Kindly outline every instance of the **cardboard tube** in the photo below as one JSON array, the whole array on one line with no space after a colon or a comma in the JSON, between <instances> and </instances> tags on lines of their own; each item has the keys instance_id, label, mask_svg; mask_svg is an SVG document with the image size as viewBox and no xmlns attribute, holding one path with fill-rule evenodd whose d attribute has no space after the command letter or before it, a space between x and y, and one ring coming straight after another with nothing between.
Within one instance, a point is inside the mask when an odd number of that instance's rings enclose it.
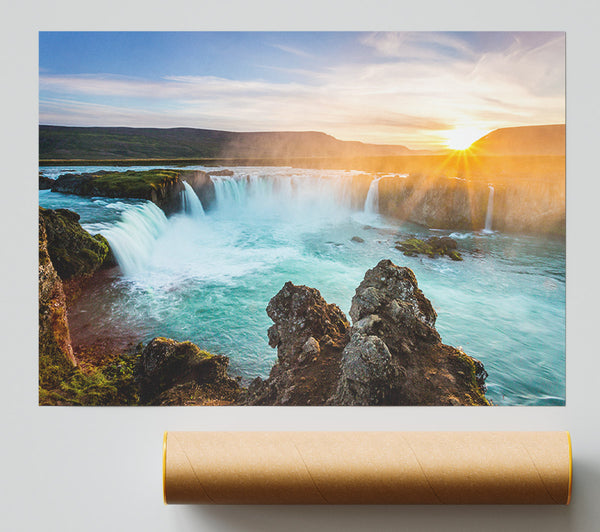
<instances>
[{"instance_id":1,"label":"cardboard tube","mask_svg":"<svg viewBox=\"0 0 600 532\"><path fill-rule=\"evenodd\" d=\"M572 468L570 436L567 432L167 432L164 439L163 464L163 480L165 503L194 504L568 504L570 500Z\"/></svg>"}]
</instances>

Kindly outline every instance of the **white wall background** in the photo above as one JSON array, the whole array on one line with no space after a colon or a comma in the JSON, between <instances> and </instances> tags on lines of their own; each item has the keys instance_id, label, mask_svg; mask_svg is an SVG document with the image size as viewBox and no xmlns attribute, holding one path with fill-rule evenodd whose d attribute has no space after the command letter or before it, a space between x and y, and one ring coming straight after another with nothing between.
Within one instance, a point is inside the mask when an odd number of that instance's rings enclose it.
<instances>
[{"instance_id":1,"label":"white wall background","mask_svg":"<svg viewBox=\"0 0 600 532\"><path fill-rule=\"evenodd\" d=\"M17 531L255 531L373 530L466 531L600 531L600 434L597 407L600 349L597 342L599 285L597 274L599 247L595 226L600 195L597 159L599 135L598 10L592 2L547 0L363 1L302 0L295 2L260 1L212 2L103 0L95 2L61 0L43 3L27 0L2 7L0 144L2 167L0 200L1 336L0 407L2 414L0 485L0 530ZM37 243L37 31L42 30L192 30L235 29L308 30L563 30L567 32L568 116L567 399L567 407L425 408L225 408L41 408L37 406ZM161 488L161 434L167 430L571 430L574 449L573 503L568 507L242 507L163 507Z\"/></svg>"}]
</instances>

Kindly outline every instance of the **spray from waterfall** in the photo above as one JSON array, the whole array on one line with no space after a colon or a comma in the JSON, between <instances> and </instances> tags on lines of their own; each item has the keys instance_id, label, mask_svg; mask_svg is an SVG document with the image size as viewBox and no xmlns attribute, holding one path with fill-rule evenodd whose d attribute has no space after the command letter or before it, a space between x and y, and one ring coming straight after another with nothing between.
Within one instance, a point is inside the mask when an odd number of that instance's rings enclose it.
<instances>
[{"instance_id":1,"label":"spray from waterfall","mask_svg":"<svg viewBox=\"0 0 600 532\"><path fill-rule=\"evenodd\" d=\"M205 215L205 213L201 202L197 195L190 184L183 180L184 190L181 192L182 196L183 208L184 212L194 218L203 218Z\"/></svg>"},{"instance_id":2,"label":"spray from waterfall","mask_svg":"<svg viewBox=\"0 0 600 532\"><path fill-rule=\"evenodd\" d=\"M268 215L284 215L288 218L295 217L310 219L315 217L332 216L350 210L352 202L352 176L335 175L331 176L322 176L298 172L293 174L268 176L258 174L242 176L210 176L215 188L216 211L229 216L238 216L241 212L254 213L261 216Z\"/></svg>"},{"instance_id":3,"label":"spray from waterfall","mask_svg":"<svg viewBox=\"0 0 600 532\"><path fill-rule=\"evenodd\" d=\"M379 182L383 176L378 176L380 177L376 177L371 181L367 195L364 206L364 212L367 214L379 214Z\"/></svg>"},{"instance_id":4,"label":"spray from waterfall","mask_svg":"<svg viewBox=\"0 0 600 532\"><path fill-rule=\"evenodd\" d=\"M121 269L125 275L131 275L139 272L148 261L152 253L156 239L163 233L167 226L168 221L162 210L152 202L148 202L141 205L132 206L123 213L121 220L112 227L102 233L108 241L111 249Z\"/></svg>"},{"instance_id":5,"label":"spray from waterfall","mask_svg":"<svg viewBox=\"0 0 600 532\"><path fill-rule=\"evenodd\" d=\"M489 184L489 192L487 210L486 215L485 226L484 231L488 232L492 232L493 209L494 205L494 187Z\"/></svg>"}]
</instances>

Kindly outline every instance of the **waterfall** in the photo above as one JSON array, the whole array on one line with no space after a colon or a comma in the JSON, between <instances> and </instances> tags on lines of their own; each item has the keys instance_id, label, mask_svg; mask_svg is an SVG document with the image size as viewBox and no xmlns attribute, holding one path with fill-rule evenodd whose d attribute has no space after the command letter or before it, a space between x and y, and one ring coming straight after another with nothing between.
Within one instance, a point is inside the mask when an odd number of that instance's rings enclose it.
<instances>
[{"instance_id":1,"label":"waterfall","mask_svg":"<svg viewBox=\"0 0 600 532\"><path fill-rule=\"evenodd\" d=\"M111 249L121 269L127 276L139 272L151 256L155 241L164 231L168 222L166 217L162 210L153 203L149 201L143 204L133 206L124 211L120 221L102 233L108 241Z\"/></svg>"},{"instance_id":2,"label":"waterfall","mask_svg":"<svg viewBox=\"0 0 600 532\"><path fill-rule=\"evenodd\" d=\"M330 176L316 175L307 172L297 171L267 176L258 174L243 176L210 176L215 186L216 211L235 217L241 212L253 213L260 216L267 215L283 215L287 217L296 216L302 218L333 216L342 212L347 212L351 207L352 196L351 191L352 181L351 176L334 175Z\"/></svg>"},{"instance_id":3,"label":"waterfall","mask_svg":"<svg viewBox=\"0 0 600 532\"><path fill-rule=\"evenodd\" d=\"M371 182L367 195L364 206L364 212L368 214L379 214L379 181L383 176L379 177L375 177Z\"/></svg>"},{"instance_id":4,"label":"waterfall","mask_svg":"<svg viewBox=\"0 0 600 532\"><path fill-rule=\"evenodd\" d=\"M488 232L492 232L493 209L494 199L494 190L493 186L489 185L489 192L487 210L486 215L485 226L484 230Z\"/></svg>"},{"instance_id":5,"label":"waterfall","mask_svg":"<svg viewBox=\"0 0 600 532\"><path fill-rule=\"evenodd\" d=\"M184 212L194 218L201 218L205 216L205 213L201 202L197 195L189 183L183 180L184 189L182 192L182 196L183 206Z\"/></svg>"}]
</instances>

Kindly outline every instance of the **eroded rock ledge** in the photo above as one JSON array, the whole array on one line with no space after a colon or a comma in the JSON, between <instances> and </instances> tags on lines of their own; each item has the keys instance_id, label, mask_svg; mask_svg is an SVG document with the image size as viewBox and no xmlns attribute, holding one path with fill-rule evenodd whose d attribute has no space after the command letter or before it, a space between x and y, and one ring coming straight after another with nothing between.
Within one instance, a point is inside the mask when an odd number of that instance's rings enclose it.
<instances>
[{"instance_id":1,"label":"eroded rock ledge","mask_svg":"<svg viewBox=\"0 0 600 532\"><path fill-rule=\"evenodd\" d=\"M436 314L431 304L418 287L417 281L411 269L397 266L388 260L384 260L368 272L356 291L351 308L352 328L337 306L326 303L317 290L288 283L270 302L267 312L275 324L269 331L270 345L278 348L278 360L266 381L255 379L248 391L247 404L295 405L316 404L339 405L488 405L484 382L487 375L482 363L456 348L443 344L435 328Z\"/></svg>"}]
</instances>

